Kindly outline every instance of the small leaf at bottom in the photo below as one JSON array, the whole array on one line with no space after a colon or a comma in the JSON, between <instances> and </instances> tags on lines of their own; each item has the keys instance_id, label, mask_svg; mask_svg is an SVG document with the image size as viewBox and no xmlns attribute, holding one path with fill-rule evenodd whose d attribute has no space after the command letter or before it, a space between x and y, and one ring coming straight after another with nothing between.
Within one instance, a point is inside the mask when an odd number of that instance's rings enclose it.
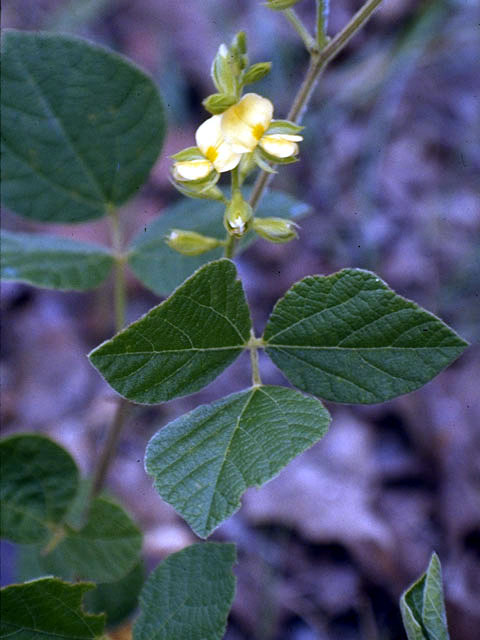
<instances>
[{"instance_id":1,"label":"small leaf at bottom","mask_svg":"<svg viewBox=\"0 0 480 640\"><path fill-rule=\"evenodd\" d=\"M235 548L234 544L204 543L190 546L179 552L172 554L152 572L145 584L140 597L140 605L141 613L134 627L133 640L221 640L225 630L227 616L234 596L235 582L232 567L235 562Z\"/></svg>"},{"instance_id":2,"label":"small leaf at bottom","mask_svg":"<svg viewBox=\"0 0 480 640\"><path fill-rule=\"evenodd\" d=\"M96 640L102 634L104 626L104 615L88 615L82 608L82 598L84 593L92 589L95 585L86 583L69 584L54 578L44 578L27 583L12 585L2 589L0 601L0 638L15 638L15 640Z\"/></svg>"}]
</instances>

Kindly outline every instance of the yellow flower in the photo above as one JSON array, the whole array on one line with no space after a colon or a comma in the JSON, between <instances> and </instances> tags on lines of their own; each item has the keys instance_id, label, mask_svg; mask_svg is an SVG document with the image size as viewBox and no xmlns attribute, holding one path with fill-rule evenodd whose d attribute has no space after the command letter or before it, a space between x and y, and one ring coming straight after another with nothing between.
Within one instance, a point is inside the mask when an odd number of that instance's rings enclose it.
<instances>
[{"instance_id":1,"label":"yellow flower","mask_svg":"<svg viewBox=\"0 0 480 640\"><path fill-rule=\"evenodd\" d=\"M292 133L274 131L267 133L273 119L273 105L269 100L254 93L248 93L236 104L227 109L222 115L221 126L225 138L235 152L244 153L252 152L259 145L268 155L280 158L287 158L298 154L298 143L303 137Z\"/></svg>"},{"instance_id":2,"label":"yellow flower","mask_svg":"<svg viewBox=\"0 0 480 640\"><path fill-rule=\"evenodd\" d=\"M225 138L235 152L242 153L252 152L256 147L270 124L273 116L273 105L269 100L254 93L246 93L240 101L226 110L222 115L221 127Z\"/></svg>"},{"instance_id":3,"label":"yellow flower","mask_svg":"<svg viewBox=\"0 0 480 640\"><path fill-rule=\"evenodd\" d=\"M241 158L241 154L233 151L232 147L226 142L221 129L221 115L215 115L207 120L197 129L195 136L197 145L199 152L197 156L190 159L178 160L174 163L173 170L173 176L176 180L185 181L200 180L207 177L214 169L219 173L229 171L237 166Z\"/></svg>"}]
</instances>

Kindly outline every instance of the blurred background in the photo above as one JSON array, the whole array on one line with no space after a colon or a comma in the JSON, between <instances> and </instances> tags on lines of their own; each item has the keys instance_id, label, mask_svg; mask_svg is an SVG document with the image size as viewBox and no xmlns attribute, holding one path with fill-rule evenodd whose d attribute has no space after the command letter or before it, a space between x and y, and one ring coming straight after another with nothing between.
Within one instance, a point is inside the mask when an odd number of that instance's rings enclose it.
<instances>
[{"instance_id":1,"label":"blurred background","mask_svg":"<svg viewBox=\"0 0 480 640\"><path fill-rule=\"evenodd\" d=\"M300 163L281 169L273 184L311 205L312 213L302 221L299 241L275 246L261 240L237 260L259 333L276 300L297 280L308 274L328 274L350 265L374 270L395 290L437 314L474 345L465 355L421 390L379 406L327 405L334 418L329 434L264 487L247 491L242 509L211 536L238 543L237 592L226 640L403 640L398 601L401 592L425 569L432 549L438 551L443 565L451 640L478 640L480 634L480 363L478 341L480 330L480 5L474 0L385 0L375 16L329 68L321 80L307 114ZM268 10L257 0L3 0L2 27L74 33L107 46L129 57L153 75L165 99L169 124L167 143L146 187L121 211L130 236L180 197L168 183L169 154L192 144L194 131L206 117L200 101L214 90L208 71L218 45L242 29L247 32L251 62L273 60L272 74L253 89L274 100L276 117L285 117L308 60L299 38L281 14ZM3 320L3 385L2 420L4 435L19 431L38 431L49 435L69 449L84 473L91 470L115 408L114 394L88 363L85 354L113 333L111 284L86 294L53 292L5 282L0 295ZM249 385L249 358L241 359L203 392L157 407L137 407L125 430L107 482L110 490L122 500L145 531L145 550L148 568L196 539L185 523L158 497L143 469L144 446L156 430L185 411ZM110 243L106 221L74 226L34 224L4 211L3 226L11 230L48 231L83 240ZM134 320L160 300L130 275L128 283L128 321ZM336 33L362 3L356 0L331 0L330 35ZM4 545L3 583L15 579L15 555L12 546ZM260 361L266 383L287 384L272 362ZM314 0L303 0L296 8L307 23L314 23Z\"/></svg>"}]
</instances>

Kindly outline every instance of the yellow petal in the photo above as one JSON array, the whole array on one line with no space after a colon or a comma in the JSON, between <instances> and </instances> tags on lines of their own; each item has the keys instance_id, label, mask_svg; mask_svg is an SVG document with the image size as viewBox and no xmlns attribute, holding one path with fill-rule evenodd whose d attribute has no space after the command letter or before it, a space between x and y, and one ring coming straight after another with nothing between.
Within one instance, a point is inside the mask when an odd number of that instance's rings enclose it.
<instances>
[{"instance_id":1,"label":"yellow petal","mask_svg":"<svg viewBox=\"0 0 480 640\"><path fill-rule=\"evenodd\" d=\"M197 180L206 177L214 168L211 162L207 159L203 160L198 160L175 162L173 168L173 176L176 180L183 181Z\"/></svg>"},{"instance_id":2,"label":"yellow petal","mask_svg":"<svg viewBox=\"0 0 480 640\"><path fill-rule=\"evenodd\" d=\"M222 114L221 126L225 139L231 146L234 152L240 153L244 153L253 151L266 130L269 126L273 116L273 106L270 101L254 93L247 93L239 102L228 109Z\"/></svg>"},{"instance_id":3,"label":"yellow petal","mask_svg":"<svg viewBox=\"0 0 480 640\"><path fill-rule=\"evenodd\" d=\"M228 143L224 142L218 146L216 150L217 154L216 158L213 162L214 167L219 173L229 171L236 167L239 163L241 158L241 154L233 152L231 147Z\"/></svg>"},{"instance_id":4,"label":"yellow petal","mask_svg":"<svg viewBox=\"0 0 480 640\"><path fill-rule=\"evenodd\" d=\"M221 126L221 115L215 115L202 123L198 128L195 135L197 145L202 153L203 153L207 158L211 148L215 149L224 141Z\"/></svg>"},{"instance_id":5,"label":"yellow petal","mask_svg":"<svg viewBox=\"0 0 480 640\"><path fill-rule=\"evenodd\" d=\"M269 154L281 158L286 158L298 154L298 145L296 140L302 140L301 136L281 134L272 134L261 137L260 146Z\"/></svg>"}]
</instances>

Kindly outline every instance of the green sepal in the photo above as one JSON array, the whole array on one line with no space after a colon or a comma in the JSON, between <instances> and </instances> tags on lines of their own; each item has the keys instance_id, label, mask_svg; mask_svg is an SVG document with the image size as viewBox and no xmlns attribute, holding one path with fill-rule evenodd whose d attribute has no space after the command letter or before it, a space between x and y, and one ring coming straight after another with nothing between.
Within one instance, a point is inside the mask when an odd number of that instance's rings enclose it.
<instances>
[{"instance_id":1,"label":"green sepal","mask_svg":"<svg viewBox=\"0 0 480 640\"><path fill-rule=\"evenodd\" d=\"M228 109L231 106L237 102L236 96L229 95L221 93L215 93L217 94L212 94L203 100L202 104L207 111L213 115L217 115L222 113Z\"/></svg>"},{"instance_id":2,"label":"green sepal","mask_svg":"<svg viewBox=\"0 0 480 640\"><path fill-rule=\"evenodd\" d=\"M181 161L204 160L205 157L197 146L192 146L184 149L170 156L170 158L176 161L183 162Z\"/></svg>"},{"instance_id":3,"label":"green sepal","mask_svg":"<svg viewBox=\"0 0 480 640\"><path fill-rule=\"evenodd\" d=\"M247 69L244 74L242 78L242 85L252 84L257 82L261 80L269 74L271 69L272 63L270 62L260 62L254 64Z\"/></svg>"},{"instance_id":4,"label":"green sepal","mask_svg":"<svg viewBox=\"0 0 480 640\"><path fill-rule=\"evenodd\" d=\"M292 122L287 120L272 120L270 125L266 131L264 135L277 134L297 135L302 132L305 127Z\"/></svg>"}]
</instances>

